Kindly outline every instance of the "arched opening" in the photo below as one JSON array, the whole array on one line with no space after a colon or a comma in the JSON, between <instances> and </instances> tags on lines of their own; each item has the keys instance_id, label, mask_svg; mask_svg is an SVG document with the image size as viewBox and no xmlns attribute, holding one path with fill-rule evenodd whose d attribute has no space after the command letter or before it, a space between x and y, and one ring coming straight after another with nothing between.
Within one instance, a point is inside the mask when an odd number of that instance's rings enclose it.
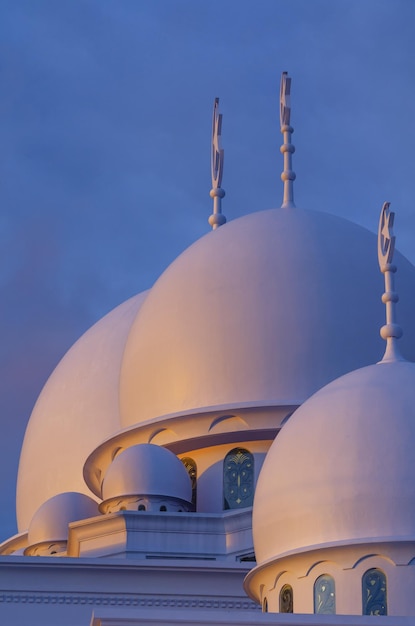
<instances>
[{"instance_id":1,"label":"arched opening","mask_svg":"<svg viewBox=\"0 0 415 626\"><path fill-rule=\"evenodd\" d=\"M269 612L268 611L268 601L266 597L263 600L262 611L265 613Z\"/></svg>"},{"instance_id":2,"label":"arched opening","mask_svg":"<svg viewBox=\"0 0 415 626\"><path fill-rule=\"evenodd\" d=\"M319 614L335 614L336 610L335 605L335 582L332 576L324 574L317 578L314 584L314 613Z\"/></svg>"},{"instance_id":3,"label":"arched opening","mask_svg":"<svg viewBox=\"0 0 415 626\"><path fill-rule=\"evenodd\" d=\"M188 457L181 458L181 460L187 471L191 481L192 491L192 504L196 510L197 496L197 467L196 463L192 458Z\"/></svg>"},{"instance_id":4,"label":"arched opening","mask_svg":"<svg viewBox=\"0 0 415 626\"><path fill-rule=\"evenodd\" d=\"M293 590L291 585L286 584L281 588L279 596L279 613L293 613Z\"/></svg>"},{"instance_id":5,"label":"arched opening","mask_svg":"<svg viewBox=\"0 0 415 626\"><path fill-rule=\"evenodd\" d=\"M140 504L138 507L138 511L145 511L146 509L145 505L144 504Z\"/></svg>"},{"instance_id":6,"label":"arched opening","mask_svg":"<svg viewBox=\"0 0 415 626\"><path fill-rule=\"evenodd\" d=\"M225 510L249 507L253 505L254 487L254 457L248 450L241 448L234 448L225 457L223 469L223 487L224 503L223 505Z\"/></svg>"},{"instance_id":7,"label":"arched opening","mask_svg":"<svg viewBox=\"0 0 415 626\"><path fill-rule=\"evenodd\" d=\"M387 586L385 573L381 570L373 567L365 572L362 578L362 611L363 615L387 615Z\"/></svg>"}]
</instances>

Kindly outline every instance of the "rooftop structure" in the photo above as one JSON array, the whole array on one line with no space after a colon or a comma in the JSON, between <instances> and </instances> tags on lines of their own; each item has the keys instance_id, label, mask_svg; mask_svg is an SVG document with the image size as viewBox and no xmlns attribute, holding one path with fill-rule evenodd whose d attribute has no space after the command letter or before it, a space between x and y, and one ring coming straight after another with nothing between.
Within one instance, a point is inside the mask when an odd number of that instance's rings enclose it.
<instances>
[{"instance_id":1,"label":"rooftop structure","mask_svg":"<svg viewBox=\"0 0 415 626\"><path fill-rule=\"evenodd\" d=\"M222 118L215 99L212 135L212 230L182 253L148 290L123 303L87 331L65 355L42 390L29 422L21 454L16 498L19 534L0 545L0 618L14 624L115 625L144 623L341 625L368 624L376 613L379 625L410 624L415 615L413 599L415 544L415 478L413 469L415 381L415 267L394 249L393 216L386 202L382 209L378 237L357 225L324 212L295 207L291 110L291 79L284 72L279 93L283 159L283 206L226 222L221 206L224 153L221 146ZM399 327L395 307L398 298L392 278L399 267ZM406 336L397 349L402 325ZM382 273L386 282L382 299Z\"/></svg>"}]
</instances>

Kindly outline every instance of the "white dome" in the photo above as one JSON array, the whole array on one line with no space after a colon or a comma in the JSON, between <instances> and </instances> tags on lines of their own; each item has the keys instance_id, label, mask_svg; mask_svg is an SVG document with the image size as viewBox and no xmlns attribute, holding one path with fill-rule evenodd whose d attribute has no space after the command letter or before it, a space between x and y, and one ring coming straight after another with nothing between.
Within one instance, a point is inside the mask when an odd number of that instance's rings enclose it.
<instances>
[{"instance_id":1,"label":"white dome","mask_svg":"<svg viewBox=\"0 0 415 626\"><path fill-rule=\"evenodd\" d=\"M297 209L280 209L255 213L229 223L203 237L177 258L154 285L133 323L126 345L120 380L120 402L122 423L125 428L170 413L194 412L206 408L287 405L299 404L328 382L345 373L380 359L383 348L377 329L383 321L384 313L380 298L382 280L376 261L376 235L350 222L328 214ZM410 295L398 310L403 323L408 330L406 345L410 356L415 357L415 329L411 331L409 321L415 317L415 268L398 254L400 288Z\"/></svg>"},{"instance_id":2,"label":"white dome","mask_svg":"<svg viewBox=\"0 0 415 626\"><path fill-rule=\"evenodd\" d=\"M119 374L125 342L132 322L148 292L144 292L130 299L112 311L85 333L66 354L51 375L37 401L28 424L20 459L17 490L17 515L19 530L26 530L34 513L44 501L63 491L76 491L91 495L83 480L83 465L87 456L102 440L120 429L119 404Z\"/></svg>"},{"instance_id":3,"label":"white dome","mask_svg":"<svg viewBox=\"0 0 415 626\"><path fill-rule=\"evenodd\" d=\"M169 450L153 444L138 444L120 452L115 458L108 470L103 481L102 494L104 500L125 495L166 496L190 502L192 498L192 490L189 476L182 462Z\"/></svg>"},{"instance_id":4,"label":"white dome","mask_svg":"<svg viewBox=\"0 0 415 626\"><path fill-rule=\"evenodd\" d=\"M253 518L254 545L258 564L292 553L303 552L312 548L368 542L415 540L415 464L413 460L415 445L415 364L402 361L381 363L360 369L338 379L317 392L294 413L271 446L261 471L255 494Z\"/></svg>"},{"instance_id":5,"label":"white dome","mask_svg":"<svg viewBox=\"0 0 415 626\"><path fill-rule=\"evenodd\" d=\"M67 492L56 495L42 504L35 514L29 526L28 537L28 545L32 546L41 542L66 541L68 534L68 523L92 517L99 515L98 507L96 502L82 493Z\"/></svg>"}]
</instances>

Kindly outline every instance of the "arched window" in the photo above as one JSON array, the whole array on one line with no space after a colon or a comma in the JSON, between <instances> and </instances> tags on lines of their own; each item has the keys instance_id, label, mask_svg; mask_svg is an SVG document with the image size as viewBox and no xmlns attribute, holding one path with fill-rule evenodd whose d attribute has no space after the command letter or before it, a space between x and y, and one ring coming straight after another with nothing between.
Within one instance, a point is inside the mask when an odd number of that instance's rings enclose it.
<instances>
[{"instance_id":1,"label":"arched window","mask_svg":"<svg viewBox=\"0 0 415 626\"><path fill-rule=\"evenodd\" d=\"M248 450L241 448L235 448L226 455L224 462L223 479L224 509L234 509L252 506L254 493L254 457Z\"/></svg>"},{"instance_id":2,"label":"arched window","mask_svg":"<svg viewBox=\"0 0 415 626\"><path fill-rule=\"evenodd\" d=\"M386 576L382 570L374 568L365 572L362 579L362 593L363 615L387 615L387 593Z\"/></svg>"},{"instance_id":3,"label":"arched window","mask_svg":"<svg viewBox=\"0 0 415 626\"><path fill-rule=\"evenodd\" d=\"M293 590L291 585L286 584L281 588L279 596L279 613L293 613Z\"/></svg>"},{"instance_id":4,"label":"arched window","mask_svg":"<svg viewBox=\"0 0 415 626\"><path fill-rule=\"evenodd\" d=\"M138 511L145 511L146 509L145 505L141 504L138 507Z\"/></svg>"},{"instance_id":5,"label":"arched window","mask_svg":"<svg viewBox=\"0 0 415 626\"><path fill-rule=\"evenodd\" d=\"M267 613L268 611L268 602L266 597L263 599L262 612Z\"/></svg>"},{"instance_id":6,"label":"arched window","mask_svg":"<svg viewBox=\"0 0 415 626\"><path fill-rule=\"evenodd\" d=\"M191 481L192 489L192 503L196 510L197 490L197 467L196 463L192 458L188 457L181 458L181 460L187 471Z\"/></svg>"},{"instance_id":7,"label":"arched window","mask_svg":"<svg viewBox=\"0 0 415 626\"><path fill-rule=\"evenodd\" d=\"M319 614L335 614L336 611L335 606L335 582L332 576L324 574L317 578L314 584L314 613Z\"/></svg>"}]
</instances>

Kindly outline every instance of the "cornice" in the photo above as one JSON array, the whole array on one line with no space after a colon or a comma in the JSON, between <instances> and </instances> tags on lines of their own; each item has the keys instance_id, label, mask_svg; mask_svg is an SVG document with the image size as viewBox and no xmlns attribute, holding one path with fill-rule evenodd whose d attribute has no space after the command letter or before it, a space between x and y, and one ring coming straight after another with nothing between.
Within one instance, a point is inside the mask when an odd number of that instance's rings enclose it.
<instances>
[{"instance_id":1,"label":"cornice","mask_svg":"<svg viewBox=\"0 0 415 626\"><path fill-rule=\"evenodd\" d=\"M144 596L129 594L85 593L15 592L0 592L0 603L27 604L47 604L104 606L156 608L174 608L216 610L245 610L258 611L259 607L247 598L238 598L226 597L220 598L207 596L202 598L196 598L190 595L178 597L165 595L161 596L154 595L150 596Z\"/></svg>"}]
</instances>

